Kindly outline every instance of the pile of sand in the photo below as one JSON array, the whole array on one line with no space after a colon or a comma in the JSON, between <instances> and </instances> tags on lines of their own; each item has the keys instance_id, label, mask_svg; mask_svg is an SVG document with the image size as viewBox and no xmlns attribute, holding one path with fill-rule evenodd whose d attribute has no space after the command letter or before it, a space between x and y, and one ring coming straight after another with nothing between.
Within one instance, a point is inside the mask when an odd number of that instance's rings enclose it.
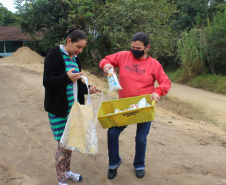
<instances>
[{"instance_id":1,"label":"pile of sand","mask_svg":"<svg viewBox=\"0 0 226 185\"><path fill-rule=\"evenodd\" d=\"M43 69L44 57L43 57L36 52L25 46L20 48L16 51L10 56L9 57L5 57L1 59L0 60L1 65L10 65L22 67L39 73L43 73Z\"/></svg>"},{"instance_id":2,"label":"pile of sand","mask_svg":"<svg viewBox=\"0 0 226 185\"><path fill-rule=\"evenodd\" d=\"M44 57L43 57L36 52L32 50L26 46L20 48L11 55L12 56L2 58L1 61L6 62L10 62L18 64L27 64L38 63L42 63L44 61Z\"/></svg>"},{"instance_id":3,"label":"pile of sand","mask_svg":"<svg viewBox=\"0 0 226 185\"><path fill-rule=\"evenodd\" d=\"M42 74L43 73L44 63L44 57L43 57L36 52L25 46L20 48L10 56L9 57L5 57L1 59L0 60L0 64L4 66L5 65L9 66L10 65L17 66L28 69L29 70L37 72ZM93 75L89 72L83 69L84 74L83 75L87 77L90 85L94 85L99 89L100 89L106 94L108 94L108 84L105 80L104 82L104 78L108 78L106 77L100 78ZM115 96L117 96L117 92L111 92L110 95Z\"/></svg>"}]
</instances>

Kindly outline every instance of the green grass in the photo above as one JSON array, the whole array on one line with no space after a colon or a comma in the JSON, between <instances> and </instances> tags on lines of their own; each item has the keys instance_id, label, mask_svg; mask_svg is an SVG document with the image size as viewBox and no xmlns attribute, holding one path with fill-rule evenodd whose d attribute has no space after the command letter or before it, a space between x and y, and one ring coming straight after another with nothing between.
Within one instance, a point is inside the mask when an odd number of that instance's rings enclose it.
<instances>
[{"instance_id":1,"label":"green grass","mask_svg":"<svg viewBox=\"0 0 226 185\"><path fill-rule=\"evenodd\" d=\"M226 95L226 76L215 75L211 74L202 74L204 75L200 75L193 78L188 81L184 82L183 80L183 84L197 88L221 94ZM182 82L182 73L181 69L176 70L178 71L172 72L166 72L171 81L171 82L180 83Z\"/></svg>"}]
</instances>

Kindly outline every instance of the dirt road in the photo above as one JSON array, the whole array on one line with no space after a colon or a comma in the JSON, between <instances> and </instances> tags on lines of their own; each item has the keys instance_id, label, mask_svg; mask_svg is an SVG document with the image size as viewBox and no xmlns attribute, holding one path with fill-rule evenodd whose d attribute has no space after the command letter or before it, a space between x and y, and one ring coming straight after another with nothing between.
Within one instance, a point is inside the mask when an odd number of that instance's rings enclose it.
<instances>
[{"instance_id":1,"label":"dirt road","mask_svg":"<svg viewBox=\"0 0 226 185\"><path fill-rule=\"evenodd\" d=\"M88 185L111 185L115 184L120 185L226 185L226 139L225 132L219 127L208 122L204 125L194 120L188 119L173 113L173 110L168 110L156 105L156 117L149 134L146 156L146 176L142 179L137 179L134 172L133 165L136 125L132 125L127 128L120 137L120 152L123 163L118 170L118 176L112 181L107 179L108 162L106 129L102 129L98 124L99 151L98 155L94 156L73 153L72 160L72 170L83 175L84 180L81 183L69 182L69 185L75 184ZM0 142L0 185L58 185L55 170L54 157L57 145L53 138L46 113L43 108L44 89L42 85L42 65L38 63L38 67L27 67L27 69L11 64L7 64L0 61ZM203 113L217 115L217 119L223 122L226 114L225 96L223 96L179 85L173 84L169 97L177 98L178 100L189 101L197 105L203 106ZM95 84L100 88L106 87L105 82L87 73L89 79L91 84ZM95 107L99 105L100 95L92 95ZM105 94L105 99L115 98L115 93L110 94Z\"/></svg>"},{"instance_id":2,"label":"dirt road","mask_svg":"<svg viewBox=\"0 0 226 185\"><path fill-rule=\"evenodd\" d=\"M226 96L206 91L199 89L194 88L183 85L173 84L171 90L168 95L170 97L177 98L182 101L186 101L194 106L198 107L203 110L203 112L216 121L220 127L225 127L226 130Z\"/></svg>"}]
</instances>

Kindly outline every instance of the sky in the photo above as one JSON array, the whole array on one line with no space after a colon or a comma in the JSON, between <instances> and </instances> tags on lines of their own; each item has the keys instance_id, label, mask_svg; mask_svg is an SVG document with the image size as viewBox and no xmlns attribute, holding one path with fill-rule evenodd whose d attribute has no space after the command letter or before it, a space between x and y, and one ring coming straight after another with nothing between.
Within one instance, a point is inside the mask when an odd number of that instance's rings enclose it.
<instances>
[{"instance_id":1,"label":"sky","mask_svg":"<svg viewBox=\"0 0 226 185\"><path fill-rule=\"evenodd\" d=\"M15 7L14 2L14 0L0 0L0 3L2 3L2 5L8 9L10 11L14 13L16 12L16 9L13 7Z\"/></svg>"}]
</instances>

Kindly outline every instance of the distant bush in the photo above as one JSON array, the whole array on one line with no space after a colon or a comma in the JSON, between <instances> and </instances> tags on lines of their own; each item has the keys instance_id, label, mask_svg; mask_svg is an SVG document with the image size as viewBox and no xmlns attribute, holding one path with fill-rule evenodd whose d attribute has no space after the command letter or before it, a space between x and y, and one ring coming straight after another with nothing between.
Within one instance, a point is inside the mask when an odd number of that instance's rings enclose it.
<instances>
[{"instance_id":1,"label":"distant bush","mask_svg":"<svg viewBox=\"0 0 226 185\"><path fill-rule=\"evenodd\" d=\"M179 39L178 44L178 48L177 50L178 56L181 62L182 72L183 76L181 78L182 82L184 82L194 77L203 73L205 68L205 63L204 54L201 48L202 39L203 33L202 35L202 30L195 28L188 32L184 32L181 39Z\"/></svg>"},{"instance_id":2,"label":"distant bush","mask_svg":"<svg viewBox=\"0 0 226 185\"><path fill-rule=\"evenodd\" d=\"M194 28L189 31L183 32L181 38L178 42L177 54L181 62L181 67L182 73L181 82L187 81L193 78L198 75L202 74L205 72L209 73L222 75L226 75L226 61L225 63L226 53L226 12L216 14L211 23L207 18L208 25L200 28Z\"/></svg>"},{"instance_id":3,"label":"distant bush","mask_svg":"<svg viewBox=\"0 0 226 185\"><path fill-rule=\"evenodd\" d=\"M206 41L204 44L204 48L206 55L206 60L209 65L207 65L207 66L213 74L217 74L226 75L226 9L224 13L220 13L220 12L214 17L212 22L211 23L208 19L208 24L204 31L205 35L205 39Z\"/></svg>"}]
</instances>

